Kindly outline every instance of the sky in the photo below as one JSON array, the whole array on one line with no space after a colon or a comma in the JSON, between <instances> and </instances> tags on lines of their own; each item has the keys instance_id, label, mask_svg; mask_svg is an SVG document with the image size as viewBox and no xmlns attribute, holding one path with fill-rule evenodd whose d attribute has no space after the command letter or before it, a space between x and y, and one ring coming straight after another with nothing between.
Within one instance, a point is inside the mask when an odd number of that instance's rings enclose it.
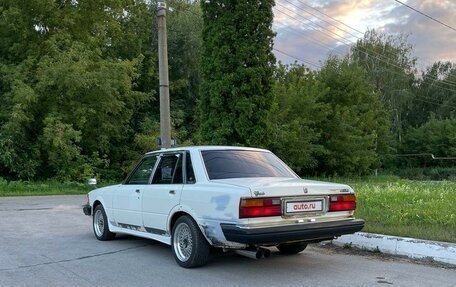
<instances>
[{"instance_id":1,"label":"sky","mask_svg":"<svg viewBox=\"0 0 456 287\"><path fill-rule=\"evenodd\" d=\"M278 60L284 63L293 63L297 58L315 69L331 54L339 56L345 55L349 50L349 46L362 36L367 29L374 29L380 32L393 35L408 35L408 43L412 45L414 55L418 58L417 65L420 70L437 61L451 61L456 63L456 31L446 27L392 0L275 0L273 30L277 33L274 43L274 52ZM400 0L404 3L456 29L456 0Z\"/></svg>"}]
</instances>

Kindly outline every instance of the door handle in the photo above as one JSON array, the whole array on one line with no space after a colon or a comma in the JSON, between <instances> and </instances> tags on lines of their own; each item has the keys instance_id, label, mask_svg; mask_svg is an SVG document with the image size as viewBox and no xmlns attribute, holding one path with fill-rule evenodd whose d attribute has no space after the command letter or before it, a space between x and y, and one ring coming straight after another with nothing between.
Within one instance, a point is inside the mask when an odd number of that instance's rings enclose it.
<instances>
[{"instance_id":1,"label":"door handle","mask_svg":"<svg viewBox=\"0 0 456 287\"><path fill-rule=\"evenodd\" d=\"M135 190L136 193L140 193L140 190L138 189Z\"/></svg>"},{"instance_id":2,"label":"door handle","mask_svg":"<svg viewBox=\"0 0 456 287\"><path fill-rule=\"evenodd\" d=\"M175 194L175 190L171 190L170 189L169 194Z\"/></svg>"}]
</instances>

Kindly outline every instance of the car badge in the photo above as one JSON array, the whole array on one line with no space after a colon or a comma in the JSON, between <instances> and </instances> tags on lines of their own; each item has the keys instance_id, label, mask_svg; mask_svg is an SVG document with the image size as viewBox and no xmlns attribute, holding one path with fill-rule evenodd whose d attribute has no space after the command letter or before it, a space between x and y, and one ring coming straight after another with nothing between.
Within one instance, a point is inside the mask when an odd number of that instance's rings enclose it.
<instances>
[{"instance_id":1,"label":"car badge","mask_svg":"<svg viewBox=\"0 0 456 287\"><path fill-rule=\"evenodd\" d=\"M257 196L261 195L265 195L265 193L263 192L258 191L254 191L254 195Z\"/></svg>"},{"instance_id":2,"label":"car badge","mask_svg":"<svg viewBox=\"0 0 456 287\"><path fill-rule=\"evenodd\" d=\"M308 189L304 187L303 190L303 191L306 195L308 193Z\"/></svg>"}]
</instances>

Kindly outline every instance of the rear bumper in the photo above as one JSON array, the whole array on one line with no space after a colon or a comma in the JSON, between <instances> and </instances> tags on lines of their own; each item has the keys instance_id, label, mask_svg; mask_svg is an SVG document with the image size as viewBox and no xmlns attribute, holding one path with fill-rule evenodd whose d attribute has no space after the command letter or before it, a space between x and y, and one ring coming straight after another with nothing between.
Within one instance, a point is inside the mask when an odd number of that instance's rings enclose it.
<instances>
[{"instance_id":1,"label":"rear bumper","mask_svg":"<svg viewBox=\"0 0 456 287\"><path fill-rule=\"evenodd\" d=\"M85 215L90 216L91 214L91 206L87 204L83 205L83 211Z\"/></svg>"},{"instance_id":2,"label":"rear bumper","mask_svg":"<svg viewBox=\"0 0 456 287\"><path fill-rule=\"evenodd\" d=\"M328 222L308 223L273 227L255 228L244 228L231 224L221 224L221 227L226 239L229 241L247 244L275 244L296 241L304 241L313 242L331 239L335 237L360 231L364 226L364 220L358 219L350 219L346 220Z\"/></svg>"}]
</instances>

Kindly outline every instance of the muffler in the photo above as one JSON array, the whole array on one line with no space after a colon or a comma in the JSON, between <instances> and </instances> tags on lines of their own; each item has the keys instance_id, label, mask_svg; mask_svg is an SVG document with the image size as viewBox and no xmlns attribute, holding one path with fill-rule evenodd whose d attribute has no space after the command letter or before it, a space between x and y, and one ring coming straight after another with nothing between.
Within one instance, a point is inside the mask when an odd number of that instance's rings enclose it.
<instances>
[{"instance_id":1,"label":"muffler","mask_svg":"<svg viewBox=\"0 0 456 287\"><path fill-rule=\"evenodd\" d=\"M262 248L259 248L255 249L242 249L234 250L237 254L253 259L257 260L262 258L263 257L267 258L268 257L269 257L271 253L269 249Z\"/></svg>"},{"instance_id":2,"label":"muffler","mask_svg":"<svg viewBox=\"0 0 456 287\"><path fill-rule=\"evenodd\" d=\"M271 253L272 252L268 249L259 247L261 248L258 249L262 250L264 258L266 258L270 257Z\"/></svg>"}]
</instances>

